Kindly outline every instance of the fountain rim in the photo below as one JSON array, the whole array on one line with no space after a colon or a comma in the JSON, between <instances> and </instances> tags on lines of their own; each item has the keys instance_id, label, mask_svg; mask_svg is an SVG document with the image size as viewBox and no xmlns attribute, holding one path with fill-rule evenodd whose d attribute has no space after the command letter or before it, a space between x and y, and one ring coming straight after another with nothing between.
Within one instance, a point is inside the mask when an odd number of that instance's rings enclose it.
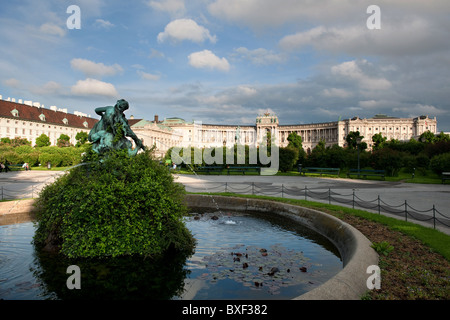
<instances>
[{"instance_id":1,"label":"fountain rim","mask_svg":"<svg viewBox=\"0 0 450 320\"><path fill-rule=\"evenodd\" d=\"M372 265L378 265L379 256L371 246L371 242L358 230L352 226L333 216L317 210L270 200L240 197L194 194L186 194L185 202L189 209L215 209L217 205L222 210L236 211L249 213L256 212L271 212L290 219L317 232L330 240L340 253L343 263L343 269L325 283L310 291L292 299L293 300L359 300L368 291L367 280L371 274L367 273L367 268Z\"/></svg>"},{"instance_id":2,"label":"fountain rim","mask_svg":"<svg viewBox=\"0 0 450 320\"><path fill-rule=\"evenodd\" d=\"M293 299L294 300L359 300L368 291L367 284L368 277L367 268L372 265L378 265L379 256L371 246L371 242L359 231L352 226L333 216L317 210L270 200L240 197L196 194L185 194L185 203L189 209L210 209L217 210L217 206L222 210L245 212L249 213L256 212L271 212L290 219L317 232L330 240L338 250L343 262L343 269L325 283L314 289ZM29 217L33 216L35 209L35 199L3 202L0 203L0 216L10 216L9 224L20 223L23 215ZM1 214L6 212L9 214Z\"/></svg>"}]
</instances>

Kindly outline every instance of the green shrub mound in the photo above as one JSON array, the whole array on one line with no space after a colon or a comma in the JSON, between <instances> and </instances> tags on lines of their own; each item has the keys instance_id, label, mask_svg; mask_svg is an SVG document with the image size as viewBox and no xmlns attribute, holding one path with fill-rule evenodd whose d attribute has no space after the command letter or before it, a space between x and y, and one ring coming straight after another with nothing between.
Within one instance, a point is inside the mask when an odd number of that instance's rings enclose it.
<instances>
[{"instance_id":1,"label":"green shrub mound","mask_svg":"<svg viewBox=\"0 0 450 320\"><path fill-rule=\"evenodd\" d=\"M174 182L170 172L151 158L151 153L147 151L130 158L125 152L114 152L100 161L98 155L92 152L88 153L83 164L71 170L43 189L38 200L37 227L33 243L44 250L59 252L70 258L89 257L113 257L129 255L152 256L163 254L171 250L193 252L195 241L182 219L187 210L183 202L185 191L183 186Z\"/></svg>"}]
</instances>

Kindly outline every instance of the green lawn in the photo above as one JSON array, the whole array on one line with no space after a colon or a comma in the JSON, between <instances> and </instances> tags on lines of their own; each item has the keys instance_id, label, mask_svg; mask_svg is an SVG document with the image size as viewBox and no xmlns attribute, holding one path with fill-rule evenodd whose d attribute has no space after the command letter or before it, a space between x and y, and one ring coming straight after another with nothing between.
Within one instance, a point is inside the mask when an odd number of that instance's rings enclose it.
<instances>
[{"instance_id":1,"label":"green lawn","mask_svg":"<svg viewBox=\"0 0 450 320\"><path fill-rule=\"evenodd\" d=\"M404 169L401 169L397 176L393 177L385 176L385 181L391 181L395 182L399 181L409 183L434 184L441 184L442 182L441 177L437 174L429 170L423 172L417 169L413 177L412 173L408 172ZM347 178L347 170L341 170L339 176L335 175L329 175L323 174L323 175L312 173L307 173L306 176L315 177L338 178ZM300 176L300 173L296 170L285 172L280 171L275 175L280 176ZM184 174L194 174L191 169L187 168L182 168L175 172L177 173ZM370 177L365 178L361 178L361 180L381 180L381 177ZM226 175L228 174L225 169L220 173L215 172L209 174L213 175L218 175L216 174ZM246 172L246 175L259 175L255 172L249 171L251 172ZM233 172L229 175L242 175L242 173L237 172ZM196 172L196 174L201 175L208 175L208 173L200 172ZM354 176L352 176L351 179L359 179Z\"/></svg>"}]
</instances>

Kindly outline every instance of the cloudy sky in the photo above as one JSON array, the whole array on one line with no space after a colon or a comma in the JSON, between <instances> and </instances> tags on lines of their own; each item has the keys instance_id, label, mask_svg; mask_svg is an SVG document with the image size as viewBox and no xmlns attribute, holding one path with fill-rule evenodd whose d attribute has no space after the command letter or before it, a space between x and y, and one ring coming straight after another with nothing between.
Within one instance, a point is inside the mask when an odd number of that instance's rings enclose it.
<instances>
[{"instance_id":1,"label":"cloudy sky","mask_svg":"<svg viewBox=\"0 0 450 320\"><path fill-rule=\"evenodd\" d=\"M214 0L74 0L2 1L0 7L0 96L35 101L50 107L67 108L70 112L79 111L96 116L93 111L97 107L114 104L120 98L128 100L131 107L126 114L150 120L158 113L159 118L175 117L218 124L254 124L257 115L269 111L278 114L281 125L333 121L358 116L362 118L381 113L399 117L437 116L439 131L450 131L450 1L446 0ZM374 12L366 9L374 4L380 8L380 29L367 28L374 23ZM73 4L80 9L80 29L71 29L76 23L76 12L67 10Z\"/></svg>"}]
</instances>

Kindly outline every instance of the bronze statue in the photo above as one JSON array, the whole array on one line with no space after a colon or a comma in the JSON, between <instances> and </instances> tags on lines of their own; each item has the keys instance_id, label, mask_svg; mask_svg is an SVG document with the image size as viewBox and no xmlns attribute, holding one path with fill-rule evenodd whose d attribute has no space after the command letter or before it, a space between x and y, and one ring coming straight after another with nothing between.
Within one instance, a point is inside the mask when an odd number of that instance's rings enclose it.
<instances>
[{"instance_id":1,"label":"bronze statue","mask_svg":"<svg viewBox=\"0 0 450 320\"><path fill-rule=\"evenodd\" d=\"M136 155L139 150L145 148L141 141L131 129L123 112L128 109L129 105L127 101L123 99L117 101L116 105L97 108L95 110L96 114L100 115L101 119L94 126L89 133L88 140L93 144L92 149L97 153L101 154L111 150L120 150L124 149L128 150L128 154L132 156ZM133 149L132 144L126 137L131 137L137 146Z\"/></svg>"}]
</instances>

